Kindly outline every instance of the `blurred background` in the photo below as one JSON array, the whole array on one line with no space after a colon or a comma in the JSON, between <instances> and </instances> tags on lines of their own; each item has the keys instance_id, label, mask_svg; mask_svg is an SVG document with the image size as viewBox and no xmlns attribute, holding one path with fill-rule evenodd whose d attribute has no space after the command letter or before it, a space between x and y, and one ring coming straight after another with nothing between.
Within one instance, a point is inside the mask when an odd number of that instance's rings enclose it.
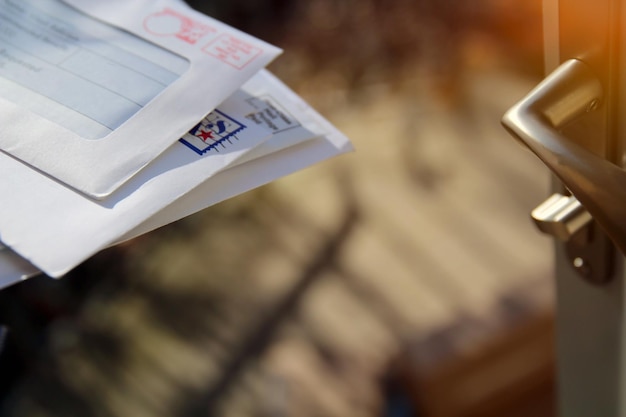
<instances>
[{"instance_id":1,"label":"blurred background","mask_svg":"<svg viewBox=\"0 0 626 417\"><path fill-rule=\"evenodd\" d=\"M192 7L285 49L270 69L350 138L358 150L269 184L96 256L59 281L40 276L0 292L0 317L9 329L5 352L0 361L1 416L229 416L391 416L395 417L554 416L552 332L552 258L550 241L535 231L527 214L547 196L550 175L499 126L500 116L542 77L541 1L481 0L466 2L451 0L193 0Z\"/></svg>"}]
</instances>

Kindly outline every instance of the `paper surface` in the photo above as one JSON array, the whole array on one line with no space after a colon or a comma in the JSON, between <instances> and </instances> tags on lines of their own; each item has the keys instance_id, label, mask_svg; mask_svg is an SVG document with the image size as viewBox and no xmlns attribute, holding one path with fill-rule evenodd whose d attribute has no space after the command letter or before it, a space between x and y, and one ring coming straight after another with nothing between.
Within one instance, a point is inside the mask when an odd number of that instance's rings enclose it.
<instances>
[{"instance_id":1,"label":"paper surface","mask_svg":"<svg viewBox=\"0 0 626 417\"><path fill-rule=\"evenodd\" d=\"M105 198L147 165L253 75L279 54L280 50L190 9L176 1L126 0L95 1L85 0L0 0L0 126L0 149L91 197Z\"/></svg>"},{"instance_id":2,"label":"paper surface","mask_svg":"<svg viewBox=\"0 0 626 417\"><path fill-rule=\"evenodd\" d=\"M287 148L261 156L238 166L219 173L214 177L198 186L194 191L183 196L121 237L118 243L131 239L185 217L213 205L300 170L337 155L346 151L339 148L325 136L321 136L306 140Z\"/></svg>"},{"instance_id":3,"label":"paper surface","mask_svg":"<svg viewBox=\"0 0 626 417\"><path fill-rule=\"evenodd\" d=\"M0 242L0 289L8 286L37 274L40 271L35 267L13 252L10 249L6 248Z\"/></svg>"},{"instance_id":4,"label":"paper surface","mask_svg":"<svg viewBox=\"0 0 626 417\"><path fill-rule=\"evenodd\" d=\"M120 241L128 240L189 215L215 204L260 186L324 160L353 150L351 143L344 135L279 80L267 71L264 70L244 86L245 91L255 97L249 100L255 103L255 111L248 114L247 119L266 124L273 128L273 136L238 160L235 165L217 174L166 207L123 236Z\"/></svg>"},{"instance_id":5,"label":"paper surface","mask_svg":"<svg viewBox=\"0 0 626 417\"><path fill-rule=\"evenodd\" d=\"M142 41L133 35L118 30L88 17L61 3L53 8L38 8L27 2L16 5L15 1L2 0L0 12L0 96L72 131L87 139L100 139L120 126L183 74L189 68L189 62L176 54ZM99 37L88 42L86 33L96 33Z\"/></svg>"},{"instance_id":6,"label":"paper surface","mask_svg":"<svg viewBox=\"0 0 626 417\"><path fill-rule=\"evenodd\" d=\"M50 275L59 276L103 248L175 220L213 204L324 159L351 150L349 140L268 72L262 70L236 94L220 107L217 115L208 117L203 124L193 129L194 135L188 134L145 170L105 201L93 201L0 154L0 194L13 197L0 207L0 239L14 250ZM205 141L200 139L210 131L214 137Z\"/></svg>"},{"instance_id":7,"label":"paper surface","mask_svg":"<svg viewBox=\"0 0 626 417\"><path fill-rule=\"evenodd\" d=\"M197 13L177 0L112 0L105 2L94 0L0 0L0 150L0 196L0 242L0 269L0 288L34 274L39 268L51 276L60 276L100 250L138 235L317 162L352 149L349 140L270 73L260 69L278 54L280 50ZM254 77L236 92L231 93L250 77Z\"/></svg>"},{"instance_id":8,"label":"paper surface","mask_svg":"<svg viewBox=\"0 0 626 417\"><path fill-rule=\"evenodd\" d=\"M178 142L107 199L102 201L92 200L6 155L0 153L0 195L5 196L0 207L0 240L15 251L52 276L61 275L96 252L109 245L129 230L219 171L227 167L251 149L270 136L269 130L245 123L245 116L250 108L245 101L249 96L239 91L192 130L195 134L185 135L185 143Z\"/></svg>"}]
</instances>

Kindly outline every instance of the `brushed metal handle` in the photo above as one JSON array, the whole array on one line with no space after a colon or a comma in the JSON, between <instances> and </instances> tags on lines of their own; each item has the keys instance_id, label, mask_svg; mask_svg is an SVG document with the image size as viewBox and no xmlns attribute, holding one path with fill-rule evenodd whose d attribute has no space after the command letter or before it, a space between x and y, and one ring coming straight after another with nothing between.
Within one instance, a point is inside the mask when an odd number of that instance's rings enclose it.
<instances>
[{"instance_id":1,"label":"brushed metal handle","mask_svg":"<svg viewBox=\"0 0 626 417\"><path fill-rule=\"evenodd\" d=\"M531 216L539 230L566 242L573 238L579 231L584 230L591 223L592 219L590 214L580 203L574 196L566 196L555 193L532 211Z\"/></svg>"},{"instance_id":2,"label":"brushed metal handle","mask_svg":"<svg viewBox=\"0 0 626 417\"><path fill-rule=\"evenodd\" d=\"M587 210L621 251L626 254L626 172L612 163L590 152L562 135L558 129L579 116L595 109L602 98L602 86L589 67L581 61L573 59L564 63L552 73L503 116L502 123L507 130L540 158L543 162L563 183Z\"/></svg>"}]
</instances>

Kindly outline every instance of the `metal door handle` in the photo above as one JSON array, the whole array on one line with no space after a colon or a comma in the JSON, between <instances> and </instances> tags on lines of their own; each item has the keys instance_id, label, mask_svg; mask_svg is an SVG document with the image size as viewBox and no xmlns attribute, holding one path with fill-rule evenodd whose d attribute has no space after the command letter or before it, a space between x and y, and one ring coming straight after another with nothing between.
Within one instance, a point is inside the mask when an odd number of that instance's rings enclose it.
<instances>
[{"instance_id":1,"label":"metal door handle","mask_svg":"<svg viewBox=\"0 0 626 417\"><path fill-rule=\"evenodd\" d=\"M563 136L558 129L582 114L594 110L598 105L602 97L602 85L585 63L578 60L569 60L560 66L525 97L504 115L502 123L507 130L541 159L581 203L621 251L626 254L626 172L612 163L594 154Z\"/></svg>"}]
</instances>

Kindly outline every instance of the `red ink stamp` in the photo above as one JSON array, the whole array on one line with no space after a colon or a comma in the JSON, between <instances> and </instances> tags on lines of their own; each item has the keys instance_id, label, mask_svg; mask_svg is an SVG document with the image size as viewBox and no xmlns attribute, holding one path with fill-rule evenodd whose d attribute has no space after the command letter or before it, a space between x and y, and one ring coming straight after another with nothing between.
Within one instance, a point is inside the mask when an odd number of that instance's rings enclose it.
<instances>
[{"instance_id":1,"label":"red ink stamp","mask_svg":"<svg viewBox=\"0 0 626 417\"><path fill-rule=\"evenodd\" d=\"M222 61L238 69L242 69L246 66L262 53L262 49L246 42L233 36L224 34L205 46L202 50L206 53L217 58Z\"/></svg>"},{"instance_id":2,"label":"red ink stamp","mask_svg":"<svg viewBox=\"0 0 626 417\"><path fill-rule=\"evenodd\" d=\"M149 15L144 21L144 27L147 32L157 36L174 36L192 45L196 43L207 34L216 32L215 29L207 25L196 21L172 9L166 8L162 11Z\"/></svg>"}]
</instances>

